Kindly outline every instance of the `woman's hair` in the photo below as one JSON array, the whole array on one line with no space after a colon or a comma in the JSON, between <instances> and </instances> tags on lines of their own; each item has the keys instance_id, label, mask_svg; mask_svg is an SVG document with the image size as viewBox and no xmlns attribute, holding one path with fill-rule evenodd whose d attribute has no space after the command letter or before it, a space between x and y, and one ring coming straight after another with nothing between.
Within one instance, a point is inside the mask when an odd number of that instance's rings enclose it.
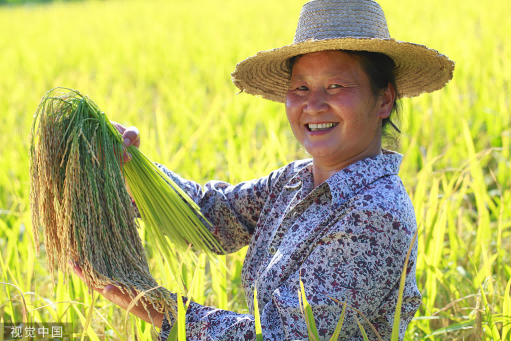
<instances>
[{"instance_id":1,"label":"woman's hair","mask_svg":"<svg viewBox=\"0 0 511 341\"><path fill-rule=\"evenodd\" d=\"M382 53L375 52L361 51L341 50L359 61L362 68L366 73L369 79L372 92L376 96L380 95L387 87L389 82L395 90L396 94L395 100L389 117L382 120L382 139L389 145L397 146L397 137L400 132L391 120L395 121L399 119L399 102L400 96L397 89L394 72L395 64L392 58ZM294 65L297 60L301 55L292 57L288 61L288 67L291 73ZM395 132L391 131L395 128Z\"/></svg>"}]
</instances>

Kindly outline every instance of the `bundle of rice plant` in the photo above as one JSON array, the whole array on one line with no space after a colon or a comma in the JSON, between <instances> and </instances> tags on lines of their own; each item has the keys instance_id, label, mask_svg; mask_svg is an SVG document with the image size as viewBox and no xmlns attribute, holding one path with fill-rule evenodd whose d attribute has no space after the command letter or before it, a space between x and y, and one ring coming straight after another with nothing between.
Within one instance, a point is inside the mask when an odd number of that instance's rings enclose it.
<instances>
[{"instance_id":1,"label":"bundle of rice plant","mask_svg":"<svg viewBox=\"0 0 511 341\"><path fill-rule=\"evenodd\" d=\"M31 212L37 254L39 254L39 230L43 229L47 258L47 264L53 280L55 269L69 274L69 260L80 266L89 289L93 287L101 289L110 284L114 284L133 298L141 292L159 286L150 273L146 257L138 231L139 227L125 181L129 184L143 220L161 252L170 263L175 262L176 252L187 250L189 243L211 254L210 249L222 250L219 244L204 226L198 217L198 208L182 190L134 146L127 149L132 155L132 160L123 167L122 160L124 146L121 135L111 124L105 113L101 112L95 103L74 89L56 88L47 92L36 110L30 136ZM157 311L175 313L175 303L166 289L161 287L147 292L145 296Z\"/></svg>"}]
</instances>

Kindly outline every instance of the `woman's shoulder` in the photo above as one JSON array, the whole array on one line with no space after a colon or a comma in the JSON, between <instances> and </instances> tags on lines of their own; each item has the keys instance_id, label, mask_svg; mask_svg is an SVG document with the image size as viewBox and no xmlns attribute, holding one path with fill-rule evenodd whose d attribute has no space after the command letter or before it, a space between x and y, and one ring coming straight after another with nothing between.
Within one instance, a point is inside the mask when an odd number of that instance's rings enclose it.
<instances>
[{"instance_id":1,"label":"woman's shoulder","mask_svg":"<svg viewBox=\"0 0 511 341\"><path fill-rule=\"evenodd\" d=\"M355 232L360 221L361 230L368 225L374 226L376 230L381 230L378 226L387 231L396 229L407 234L413 234L416 229L416 219L412 202L398 174L402 156L398 154L390 153L363 162L359 165L351 168L346 174L340 174L337 179L332 179L331 186L333 208L337 210L339 220L344 220L343 225L348 221Z\"/></svg>"},{"instance_id":2,"label":"woman's shoulder","mask_svg":"<svg viewBox=\"0 0 511 341\"><path fill-rule=\"evenodd\" d=\"M326 181L332 194L334 204L341 205L352 198L367 195L374 200L386 200L388 194L393 196L394 194L401 195L406 192L401 180L398 175L402 158L401 154L388 152L377 156L363 159L354 163L334 174Z\"/></svg>"},{"instance_id":3,"label":"woman's shoulder","mask_svg":"<svg viewBox=\"0 0 511 341\"><path fill-rule=\"evenodd\" d=\"M347 232L357 234L370 234L398 238L411 239L417 228L416 219L413 205L400 179L397 175L391 175L380 178L368 185L344 202L343 206L338 206L337 210L338 218L336 219L338 223L332 226L333 230L341 229L338 232Z\"/></svg>"}]
</instances>

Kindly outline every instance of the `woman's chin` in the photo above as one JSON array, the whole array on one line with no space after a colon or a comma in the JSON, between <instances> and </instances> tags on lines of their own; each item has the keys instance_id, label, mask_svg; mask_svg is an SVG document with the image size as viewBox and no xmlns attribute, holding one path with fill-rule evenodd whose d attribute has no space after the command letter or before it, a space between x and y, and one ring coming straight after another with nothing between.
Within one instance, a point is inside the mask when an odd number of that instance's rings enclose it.
<instances>
[{"instance_id":1,"label":"woman's chin","mask_svg":"<svg viewBox=\"0 0 511 341\"><path fill-rule=\"evenodd\" d=\"M339 153L334 153L330 151L326 150L310 150L310 151L306 149L313 159L317 161L325 160L326 161L330 161L340 159L342 159L342 155L339 155Z\"/></svg>"},{"instance_id":2,"label":"woman's chin","mask_svg":"<svg viewBox=\"0 0 511 341\"><path fill-rule=\"evenodd\" d=\"M345 153L342 149L337 146L334 146L323 143L306 144L304 147L307 153L311 155L313 159L333 158L337 158L341 157Z\"/></svg>"}]
</instances>

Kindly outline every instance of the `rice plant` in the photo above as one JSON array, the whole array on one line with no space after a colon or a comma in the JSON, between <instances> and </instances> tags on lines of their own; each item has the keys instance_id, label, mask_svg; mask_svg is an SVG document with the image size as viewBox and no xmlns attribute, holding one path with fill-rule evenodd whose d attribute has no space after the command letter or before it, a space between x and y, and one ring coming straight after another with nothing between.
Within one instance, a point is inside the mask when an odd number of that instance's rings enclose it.
<instances>
[{"instance_id":1,"label":"rice plant","mask_svg":"<svg viewBox=\"0 0 511 341\"><path fill-rule=\"evenodd\" d=\"M54 283L46 264L47 250L42 246L40 258L36 257L30 210L29 135L34 113L42 94L58 85L78 89L95 100L113 121L140 128L143 154L186 178L202 183L215 178L233 183L263 176L293 160L309 157L294 140L282 105L237 93L228 76L237 62L259 51L291 43L302 2L261 0L256 2L209 2L201 0L157 1L114 1L55 4L48 6L0 7L0 27L11 34L1 36L0 95L0 179L0 283L0 307L0 322L22 321L24 317L33 321L76 323L76 333L83 333L88 315L92 318L85 332L92 339L123 340L125 313L102 299L93 300L84 284L78 278L57 276ZM423 303L407 330L404 340L507 339L511 338L510 264L511 234L511 125L510 94L511 46L509 42L511 1L460 1L398 2L394 0L380 0L392 35L401 40L421 43L441 51L457 62L453 80L441 91L402 101L399 151L404 157L399 174L413 201L418 225L417 279ZM180 292L197 302L246 313L247 309L241 284L241 270L245 249L215 261L200 254L192 264L183 263L178 279L154 243L147 226L141 221L138 231L152 277L171 292ZM136 332L142 340L156 336L149 323L130 318L130 339ZM210 266L223 261L227 266Z\"/></svg>"}]
</instances>

